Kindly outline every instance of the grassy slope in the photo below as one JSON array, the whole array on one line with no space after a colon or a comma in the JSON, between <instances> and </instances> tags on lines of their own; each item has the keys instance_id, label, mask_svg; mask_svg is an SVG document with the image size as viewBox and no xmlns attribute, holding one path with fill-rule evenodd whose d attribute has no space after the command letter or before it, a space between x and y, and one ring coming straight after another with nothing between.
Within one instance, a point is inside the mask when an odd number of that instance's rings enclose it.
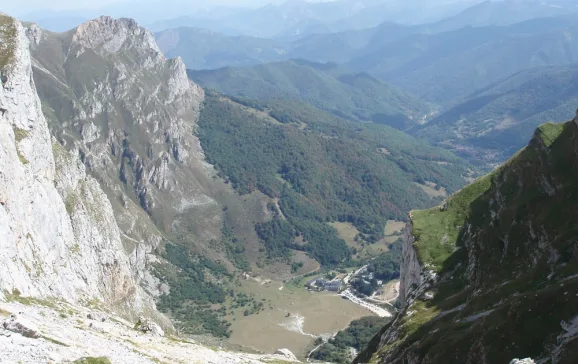
<instances>
[{"instance_id":1,"label":"grassy slope","mask_svg":"<svg viewBox=\"0 0 578 364\"><path fill-rule=\"evenodd\" d=\"M9 64L14 56L14 48L16 40L16 28L14 23L14 19L6 15L0 14L0 71Z\"/></svg>"},{"instance_id":2,"label":"grassy slope","mask_svg":"<svg viewBox=\"0 0 578 364\"><path fill-rule=\"evenodd\" d=\"M446 362L450 357L459 362L506 362L517 357L545 358L555 346L562 347L557 360L562 363L571 363L577 353L570 340L556 339L557 335L564 333L562 322L570 322L576 315L577 295L568 293L578 290L578 262L571 252L576 250L578 226L572 217L578 206L575 187L578 182L573 172L578 164L578 127L571 122L564 124L545 124L538 129L530 145L495 172L458 193L449 200L447 211L432 210L413 213L413 230L418 240L415 245L421 261L435 263L441 280L431 288L435 298L430 300L418 299L407 309L414 314L401 317L395 329L401 335L398 340L378 349L376 341L372 342L375 362L401 362L409 353L400 354L412 344L411 353L421 360L434 363ZM445 244L448 248L440 249L440 238L446 234Z\"/></svg>"},{"instance_id":3,"label":"grassy slope","mask_svg":"<svg viewBox=\"0 0 578 364\"><path fill-rule=\"evenodd\" d=\"M206 87L214 89L229 95L246 97L261 100L283 98L303 101L339 116L357 120L370 121L391 125L400 129L406 128L431 111L431 106L402 91L381 82L366 74L347 74L336 66L319 64L302 61L285 61L245 68L226 68L213 71L190 71L189 75L195 81Z\"/></svg>"}]
</instances>

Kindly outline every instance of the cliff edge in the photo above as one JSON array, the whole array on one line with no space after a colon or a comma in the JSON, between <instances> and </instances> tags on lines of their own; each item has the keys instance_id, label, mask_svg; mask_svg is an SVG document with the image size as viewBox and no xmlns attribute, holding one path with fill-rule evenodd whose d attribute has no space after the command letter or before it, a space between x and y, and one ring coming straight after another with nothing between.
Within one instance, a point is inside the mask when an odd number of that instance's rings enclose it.
<instances>
[{"instance_id":1,"label":"cliff edge","mask_svg":"<svg viewBox=\"0 0 578 364\"><path fill-rule=\"evenodd\" d=\"M578 210L578 176L575 172L578 165L578 125L575 119L566 123L541 125L528 146L495 171L448 198L442 205L426 211L415 211L410 214L411 222L404 248L401 283L404 305L397 317L374 338L367 349L358 356L355 363L507 363L516 358L531 358L537 362L574 363L578 357L578 229L575 215Z\"/></svg>"}]
</instances>

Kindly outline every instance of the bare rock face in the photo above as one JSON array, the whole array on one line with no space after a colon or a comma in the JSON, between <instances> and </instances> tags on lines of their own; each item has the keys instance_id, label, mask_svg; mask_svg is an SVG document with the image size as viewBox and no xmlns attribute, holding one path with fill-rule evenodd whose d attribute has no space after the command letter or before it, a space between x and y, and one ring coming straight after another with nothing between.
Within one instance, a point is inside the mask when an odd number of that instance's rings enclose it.
<instances>
[{"instance_id":1,"label":"bare rock face","mask_svg":"<svg viewBox=\"0 0 578 364\"><path fill-rule=\"evenodd\" d=\"M245 201L238 197L231 187L217 178L215 169L206 162L199 140L195 135L196 124L204 99L204 90L188 79L185 66L180 59L167 60L157 46L152 34L132 20L101 17L87 22L68 32L59 34L42 31L33 26L28 29L34 77L51 134L66 151L80 157L88 176L97 181L109 200L120 231L122 244L129 255L130 269L134 279L152 295L159 295L161 283L149 273L149 267L157 260L153 253L162 240L184 239L195 243L195 251L202 251L213 259L227 261L226 254L207 247L211 240L220 240L224 214L239 216L246 208ZM257 238L252 225L236 218L236 226Z\"/></svg>"},{"instance_id":2,"label":"bare rock face","mask_svg":"<svg viewBox=\"0 0 578 364\"><path fill-rule=\"evenodd\" d=\"M7 81L0 87L0 107L5 110L0 116L0 263L7 274L0 274L0 301L7 294L60 299L74 303L96 300L128 316L135 316L141 312L154 311L155 307L151 298L137 285L128 254L124 250L119 229L110 202L97 181L85 173L85 168L78 158L78 150L69 152L56 141L51 139L33 79L29 40L21 23L12 19L15 31L10 43L14 45L14 55L3 71ZM42 37L42 32L33 26L31 39L35 42Z\"/></svg>"},{"instance_id":3,"label":"bare rock face","mask_svg":"<svg viewBox=\"0 0 578 364\"><path fill-rule=\"evenodd\" d=\"M512 364L535 364L535 361L530 358L525 358L527 359L514 359L509 363Z\"/></svg>"}]
</instances>

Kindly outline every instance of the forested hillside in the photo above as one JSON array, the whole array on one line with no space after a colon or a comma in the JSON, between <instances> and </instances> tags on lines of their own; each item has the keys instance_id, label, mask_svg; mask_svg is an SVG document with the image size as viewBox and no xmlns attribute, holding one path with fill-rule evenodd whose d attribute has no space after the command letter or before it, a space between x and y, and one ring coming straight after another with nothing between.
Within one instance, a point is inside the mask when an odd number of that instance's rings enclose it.
<instances>
[{"instance_id":1,"label":"forested hillside","mask_svg":"<svg viewBox=\"0 0 578 364\"><path fill-rule=\"evenodd\" d=\"M229 99L217 94L209 94L200 117L198 134L208 160L243 194L258 190L278 200L278 206L272 205L275 216L272 221L258 226L257 231L272 258L287 256L289 248L309 251L321 264L334 265L346 261L351 255L343 240L338 238L335 230L325 223L331 221L344 221L352 223L359 231L361 239L373 243L383 237L383 229L388 219L405 219L406 211L415 206L428 206L436 201L428 196L419 185L429 182L452 191L463 186L468 165L448 152L433 148L405 134L383 125L354 123L339 118L303 103L274 100L267 102L257 102L244 99Z\"/></svg>"},{"instance_id":2,"label":"forested hillside","mask_svg":"<svg viewBox=\"0 0 578 364\"><path fill-rule=\"evenodd\" d=\"M365 73L351 74L335 64L322 64L298 60L272 63L244 68L225 68L212 71L189 71L189 77L204 87L217 90L228 95L246 97L259 100L285 99L301 101L327 111L337 116L355 120L368 121L390 125L399 129L403 129L421 122L426 115L432 111L433 106L417 99L406 92L385 84Z\"/></svg>"},{"instance_id":3,"label":"forested hillside","mask_svg":"<svg viewBox=\"0 0 578 364\"><path fill-rule=\"evenodd\" d=\"M437 116L425 125L417 127L410 132L414 135L453 150L470 159L483 163L493 163L503 161L527 143L536 127L545 122L562 119L573 113L578 103L578 64L574 63L569 65L559 66L539 67L520 72L493 85L470 95L462 102Z\"/></svg>"}]
</instances>

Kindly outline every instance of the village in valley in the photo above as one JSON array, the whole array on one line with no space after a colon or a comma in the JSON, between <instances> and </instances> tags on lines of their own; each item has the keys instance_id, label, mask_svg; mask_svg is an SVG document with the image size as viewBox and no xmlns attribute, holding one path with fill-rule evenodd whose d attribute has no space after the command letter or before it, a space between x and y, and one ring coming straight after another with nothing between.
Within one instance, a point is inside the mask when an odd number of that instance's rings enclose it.
<instances>
[{"instance_id":1,"label":"village in valley","mask_svg":"<svg viewBox=\"0 0 578 364\"><path fill-rule=\"evenodd\" d=\"M381 317L391 317L392 313L396 311L394 304L399 294L399 280L394 280L385 284L380 280L376 280L373 272L368 272L368 266L365 266L351 273L344 273L330 272L321 277L316 277L309 280L305 283L305 288L310 291L315 292L321 292L326 291L338 293L341 297L361 306Z\"/></svg>"}]
</instances>

